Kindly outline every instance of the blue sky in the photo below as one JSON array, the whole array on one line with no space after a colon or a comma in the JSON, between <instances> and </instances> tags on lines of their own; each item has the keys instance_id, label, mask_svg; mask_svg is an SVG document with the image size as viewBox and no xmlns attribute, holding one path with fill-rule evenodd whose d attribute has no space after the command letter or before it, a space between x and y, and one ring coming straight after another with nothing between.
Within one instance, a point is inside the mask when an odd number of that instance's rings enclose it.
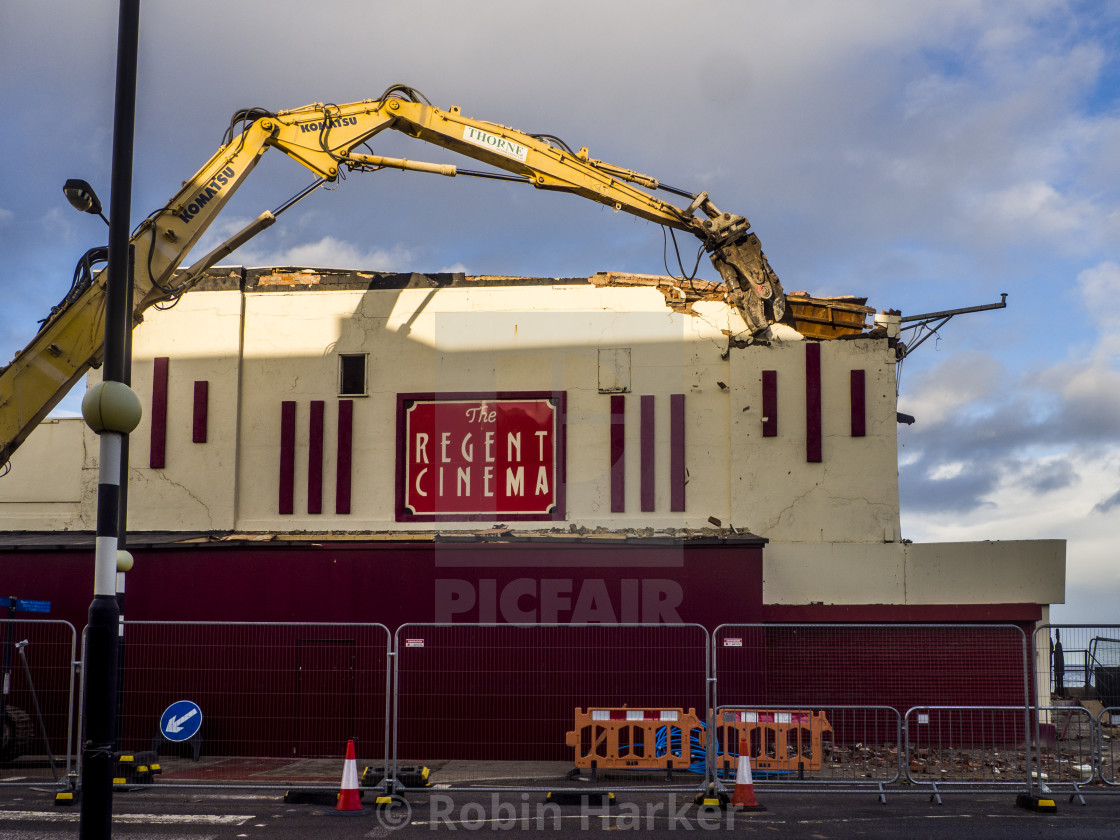
<instances>
[{"instance_id":1,"label":"blue sky","mask_svg":"<svg viewBox=\"0 0 1120 840\"><path fill-rule=\"evenodd\" d=\"M1008 292L1008 309L956 318L903 364L899 408L918 417L899 437L904 536L914 540L1067 538L1069 606L1056 608L1055 618L1120 621L1120 571L1115 544L1120 524L1120 343L1114 317L1120 286L1120 3L1050 1L639 2L495 3L249 0L143 4L133 222L161 204L214 152L235 109L370 99L396 81L421 89L439 108L458 104L466 115L559 136L598 157L710 195L718 206L750 217L786 290L867 295L870 304L911 314L994 302ZM82 176L108 197L117 2L43 3L16 0L0 6L0 143L5 151L0 192L0 356L10 359L67 289L77 257L106 236L101 221L71 211L60 192L63 180ZM661 230L583 201L504 184L403 173L351 177L332 192L315 194L239 254L244 264L309 264L353 268L584 277L602 269L663 273ZM282 157L267 157L224 214L209 243L277 205L310 180L305 170ZM387 137L377 152L450 163L450 154Z\"/></svg>"}]
</instances>

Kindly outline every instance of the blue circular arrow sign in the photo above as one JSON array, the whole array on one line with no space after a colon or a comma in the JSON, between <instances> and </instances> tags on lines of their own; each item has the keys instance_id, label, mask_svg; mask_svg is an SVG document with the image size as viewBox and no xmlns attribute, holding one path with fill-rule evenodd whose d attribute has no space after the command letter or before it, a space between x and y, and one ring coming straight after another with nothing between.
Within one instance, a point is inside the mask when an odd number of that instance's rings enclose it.
<instances>
[{"instance_id":1,"label":"blue circular arrow sign","mask_svg":"<svg viewBox=\"0 0 1120 840\"><path fill-rule=\"evenodd\" d=\"M192 701L186 700L181 700L173 703L163 712L160 723L160 731L167 740L175 742L185 741L197 733L202 723L202 713L200 707Z\"/></svg>"}]
</instances>

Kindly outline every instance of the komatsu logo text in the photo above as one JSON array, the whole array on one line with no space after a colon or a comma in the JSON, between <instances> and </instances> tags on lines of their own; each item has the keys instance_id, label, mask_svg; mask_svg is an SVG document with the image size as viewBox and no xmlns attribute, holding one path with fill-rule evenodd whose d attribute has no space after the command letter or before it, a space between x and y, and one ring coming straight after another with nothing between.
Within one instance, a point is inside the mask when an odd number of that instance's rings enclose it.
<instances>
[{"instance_id":1,"label":"komatsu logo text","mask_svg":"<svg viewBox=\"0 0 1120 840\"><path fill-rule=\"evenodd\" d=\"M235 172L234 167L227 167L220 172L187 204L183 210L175 214L183 223L189 223L214 196L218 193L234 178Z\"/></svg>"},{"instance_id":2,"label":"komatsu logo text","mask_svg":"<svg viewBox=\"0 0 1120 840\"><path fill-rule=\"evenodd\" d=\"M344 126L357 125L357 117L345 117L343 118L333 118L318 122L313 122L305 123L300 125L301 132L305 132L320 131L326 129Z\"/></svg>"}]
</instances>

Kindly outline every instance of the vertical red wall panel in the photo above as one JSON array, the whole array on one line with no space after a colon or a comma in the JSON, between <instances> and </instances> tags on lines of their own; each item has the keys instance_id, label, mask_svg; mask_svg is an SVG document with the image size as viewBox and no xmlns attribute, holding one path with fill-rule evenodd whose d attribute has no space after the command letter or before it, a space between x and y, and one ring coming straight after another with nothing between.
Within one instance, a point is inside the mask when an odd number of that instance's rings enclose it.
<instances>
[{"instance_id":1,"label":"vertical red wall panel","mask_svg":"<svg viewBox=\"0 0 1120 840\"><path fill-rule=\"evenodd\" d=\"M611 418L610 437L611 463L610 467L611 485L611 512L625 512L625 405L626 399L624 395L611 395Z\"/></svg>"},{"instance_id":2,"label":"vertical red wall panel","mask_svg":"<svg viewBox=\"0 0 1120 840\"><path fill-rule=\"evenodd\" d=\"M671 511L685 511L686 470L685 459L685 394L672 394L670 398L670 483Z\"/></svg>"},{"instance_id":3,"label":"vertical red wall panel","mask_svg":"<svg viewBox=\"0 0 1120 840\"><path fill-rule=\"evenodd\" d=\"M349 514L351 510L351 484L353 400L340 400L338 404L336 477L335 510L336 514Z\"/></svg>"},{"instance_id":4,"label":"vertical red wall panel","mask_svg":"<svg viewBox=\"0 0 1120 840\"><path fill-rule=\"evenodd\" d=\"M811 462L819 462L823 461L822 446L822 409L821 386L821 350L819 342L809 341L805 345L806 355L806 461Z\"/></svg>"},{"instance_id":5,"label":"vertical red wall panel","mask_svg":"<svg viewBox=\"0 0 1120 840\"><path fill-rule=\"evenodd\" d=\"M865 376L865 370L852 370L850 380L851 406L851 436L856 437L866 437Z\"/></svg>"},{"instance_id":6,"label":"vertical red wall panel","mask_svg":"<svg viewBox=\"0 0 1120 840\"><path fill-rule=\"evenodd\" d=\"M296 415L296 403L292 401L283 401L281 415L280 461L279 468L279 514L294 514L295 437Z\"/></svg>"},{"instance_id":7,"label":"vertical red wall panel","mask_svg":"<svg viewBox=\"0 0 1120 840\"><path fill-rule=\"evenodd\" d=\"M194 381L194 388L192 442L197 443L207 443L208 397L208 381Z\"/></svg>"},{"instance_id":8,"label":"vertical red wall panel","mask_svg":"<svg viewBox=\"0 0 1120 840\"><path fill-rule=\"evenodd\" d=\"M308 514L322 514L323 460L324 418L325 404L322 400L310 402L308 465Z\"/></svg>"},{"instance_id":9,"label":"vertical red wall panel","mask_svg":"<svg viewBox=\"0 0 1120 840\"><path fill-rule=\"evenodd\" d=\"M655 507L655 397L651 395L643 395L640 402L641 424L641 485L640 498L642 511L653 511Z\"/></svg>"},{"instance_id":10,"label":"vertical red wall panel","mask_svg":"<svg viewBox=\"0 0 1120 840\"><path fill-rule=\"evenodd\" d=\"M169 357L158 357L154 359L152 397L151 439L149 467L153 469L163 469L166 463L166 439L169 361Z\"/></svg>"},{"instance_id":11,"label":"vertical red wall panel","mask_svg":"<svg viewBox=\"0 0 1120 840\"><path fill-rule=\"evenodd\" d=\"M762 432L764 437L776 437L778 432L777 370L762 370Z\"/></svg>"}]
</instances>

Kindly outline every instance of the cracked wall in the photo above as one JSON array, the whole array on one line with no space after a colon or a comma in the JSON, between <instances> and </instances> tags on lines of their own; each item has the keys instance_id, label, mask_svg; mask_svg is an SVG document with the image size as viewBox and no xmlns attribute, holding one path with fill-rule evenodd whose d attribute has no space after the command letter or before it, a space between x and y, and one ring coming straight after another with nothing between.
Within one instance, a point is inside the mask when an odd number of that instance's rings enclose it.
<instances>
[{"instance_id":1,"label":"cracked wall","mask_svg":"<svg viewBox=\"0 0 1120 840\"><path fill-rule=\"evenodd\" d=\"M899 521L894 352L883 339L820 342L821 357L822 459L818 464L807 461L806 358L804 341L776 341L767 346L758 345L731 350L732 405L732 522L774 541L813 542L892 542L899 539ZM776 371L778 432L776 437L763 436L762 374L764 370ZM851 435L851 370L865 371L866 436Z\"/></svg>"},{"instance_id":2,"label":"cracked wall","mask_svg":"<svg viewBox=\"0 0 1120 840\"><path fill-rule=\"evenodd\" d=\"M133 388L139 394L144 415L136 431L130 437L128 518L129 530L232 531L236 516L237 463L242 311L242 297L239 291L214 291L187 295L173 308L164 312L152 310L133 334ZM164 468L151 469L153 413L152 399L154 358L168 357L167 408L165 439L166 459ZM193 441L194 384L197 380L209 383L205 443ZM89 522L95 522L93 505L88 508ZM91 465L95 500L96 469Z\"/></svg>"}]
</instances>

